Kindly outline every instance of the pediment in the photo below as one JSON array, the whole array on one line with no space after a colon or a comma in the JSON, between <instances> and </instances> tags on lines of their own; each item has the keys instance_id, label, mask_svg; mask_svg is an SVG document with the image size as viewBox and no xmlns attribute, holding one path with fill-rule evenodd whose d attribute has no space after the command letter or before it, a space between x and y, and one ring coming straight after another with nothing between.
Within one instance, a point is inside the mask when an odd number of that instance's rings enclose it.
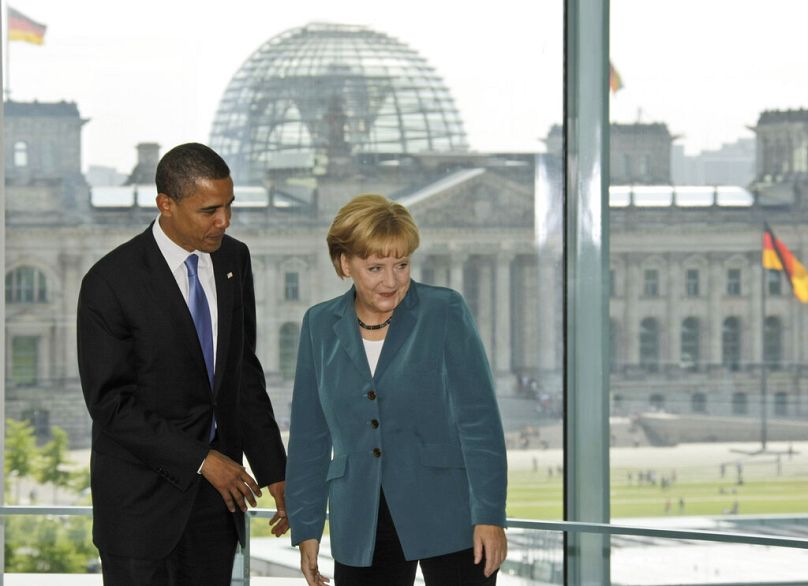
<instances>
[{"instance_id":1,"label":"pediment","mask_svg":"<svg viewBox=\"0 0 808 586\"><path fill-rule=\"evenodd\" d=\"M406 197L398 199L411 211L420 227L508 227L529 228L534 225L533 192L532 185L522 184L481 168L477 174L468 173L468 177L453 182L443 178Z\"/></svg>"}]
</instances>

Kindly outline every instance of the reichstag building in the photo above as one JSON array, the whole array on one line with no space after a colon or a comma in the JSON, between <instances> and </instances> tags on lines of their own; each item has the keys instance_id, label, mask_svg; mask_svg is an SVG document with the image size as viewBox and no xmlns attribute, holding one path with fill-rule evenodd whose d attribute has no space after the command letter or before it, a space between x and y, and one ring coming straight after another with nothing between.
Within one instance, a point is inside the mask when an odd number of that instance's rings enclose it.
<instances>
[{"instance_id":1,"label":"reichstag building","mask_svg":"<svg viewBox=\"0 0 808 586\"><path fill-rule=\"evenodd\" d=\"M300 324L308 306L343 292L348 284L337 279L326 252L325 233L336 210L353 195L365 192L384 193L409 207L422 230L422 246L414 257L414 279L460 289L472 308L494 372L507 429L515 434L532 421L556 424L562 415L563 301L561 128L550 129L543 153L482 153L471 150L452 94L427 60L401 41L363 26L312 23L271 38L247 58L225 89L211 128L209 142L231 165L238 199L230 232L251 246L256 283L260 357L279 420L288 416ZM673 137L664 123L611 126L611 403L613 416L631 421L633 442L666 443L754 438L764 406L772 439L804 439L808 407L808 307L796 301L780 273L764 274L760 261L763 223L767 221L798 258L808 263L808 111L762 112L756 124L757 177L750 185L672 186L670 166ZM76 103L5 102L6 241L6 414L32 420L42 435L54 424L67 429L73 447L89 446L90 424L81 395L76 358L75 310L81 277L102 254L144 229L155 217L153 175L163 144L138 144L138 163L123 185L90 185L81 171L81 131L85 122Z\"/></svg>"}]
</instances>

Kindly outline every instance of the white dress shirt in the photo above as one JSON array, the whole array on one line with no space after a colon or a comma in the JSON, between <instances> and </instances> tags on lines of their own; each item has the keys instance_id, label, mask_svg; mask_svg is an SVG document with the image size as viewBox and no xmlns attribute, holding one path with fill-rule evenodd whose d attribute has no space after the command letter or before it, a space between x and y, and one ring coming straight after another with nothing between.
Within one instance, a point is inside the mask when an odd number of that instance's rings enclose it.
<instances>
[{"instance_id":1,"label":"white dress shirt","mask_svg":"<svg viewBox=\"0 0 808 586\"><path fill-rule=\"evenodd\" d=\"M197 274L207 299L211 317L213 344L214 370L215 367L218 331L218 315L215 279L211 257L208 253L197 251L190 253L170 239L165 233L160 225L158 216L153 225L153 235L175 279L184 299L187 305L189 296L189 278L184 262L190 254L195 254L199 257Z\"/></svg>"}]
</instances>

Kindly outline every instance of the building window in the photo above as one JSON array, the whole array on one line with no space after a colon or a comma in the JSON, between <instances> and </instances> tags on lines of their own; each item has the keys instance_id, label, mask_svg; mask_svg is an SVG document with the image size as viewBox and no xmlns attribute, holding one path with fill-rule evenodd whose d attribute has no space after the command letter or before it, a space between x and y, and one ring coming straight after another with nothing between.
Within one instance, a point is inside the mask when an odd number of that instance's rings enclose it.
<instances>
[{"instance_id":1,"label":"building window","mask_svg":"<svg viewBox=\"0 0 808 586\"><path fill-rule=\"evenodd\" d=\"M700 293L699 290L699 271L696 269L688 269L686 272L686 295L689 297L698 297Z\"/></svg>"},{"instance_id":2,"label":"building window","mask_svg":"<svg viewBox=\"0 0 808 586\"><path fill-rule=\"evenodd\" d=\"M659 329L658 322L652 318L647 318L641 321L640 334L640 367L649 372L656 372L659 367Z\"/></svg>"},{"instance_id":3,"label":"building window","mask_svg":"<svg viewBox=\"0 0 808 586\"><path fill-rule=\"evenodd\" d=\"M780 271L772 270L766 270L767 276L767 294L773 296L778 296L782 295L782 280Z\"/></svg>"},{"instance_id":4,"label":"building window","mask_svg":"<svg viewBox=\"0 0 808 586\"><path fill-rule=\"evenodd\" d=\"M21 266L6 274L6 303L45 303L47 300L47 282L43 272L30 266Z\"/></svg>"},{"instance_id":5,"label":"building window","mask_svg":"<svg viewBox=\"0 0 808 586\"><path fill-rule=\"evenodd\" d=\"M706 413L707 409L707 403L706 394L699 392L692 394L691 401L691 409L693 413Z\"/></svg>"},{"instance_id":6,"label":"building window","mask_svg":"<svg viewBox=\"0 0 808 586\"><path fill-rule=\"evenodd\" d=\"M299 339L299 325L290 322L282 324L279 334L279 369L281 374L284 379L289 380L294 377Z\"/></svg>"},{"instance_id":7,"label":"building window","mask_svg":"<svg viewBox=\"0 0 808 586\"><path fill-rule=\"evenodd\" d=\"M683 369L694 371L698 369L699 358L700 350L699 346L700 340L700 330L698 318L690 317L682 322L680 351L681 355L681 364Z\"/></svg>"},{"instance_id":8,"label":"building window","mask_svg":"<svg viewBox=\"0 0 808 586\"><path fill-rule=\"evenodd\" d=\"M610 298L616 297L615 274L615 270L610 268L609 275L609 292Z\"/></svg>"},{"instance_id":9,"label":"building window","mask_svg":"<svg viewBox=\"0 0 808 586\"><path fill-rule=\"evenodd\" d=\"M21 386L31 386L37 384L38 376L37 377L39 357L38 355L39 347L39 338L34 336L16 336L12 338L11 369L11 377L14 384Z\"/></svg>"},{"instance_id":10,"label":"building window","mask_svg":"<svg viewBox=\"0 0 808 586\"><path fill-rule=\"evenodd\" d=\"M740 322L737 317L730 317L724 320L722 331L722 365L732 371L736 371L740 370L741 351Z\"/></svg>"},{"instance_id":11,"label":"building window","mask_svg":"<svg viewBox=\"0 0 808 586\"><path fill-rule=\"evenodd\" d=\"M747 394L742 392L735 392L732 397L732 413L735 415L744 415L748 414L748 405Z\"/></svg>"},{"instance_id":12,"label":"building window","mask_svg":"<svg viewBox=\"0 0 808 586\"><path fill-rule=\"evenodd\" d=\"M787 416L788 412L788 397L787 393L783 392L777 392L774 396L774 415L779 417L783 417Z\"/></svg>"},{"instance_id":13,"label":"building window","mask_svg":"<svg viewBox=\"0 0 808 586\"><path fill-rule=\"evenodd\" d=\"M648 269L644 271L644 295L647 297L655 297L659 294L658 271L654 269Z\"/></svg>"},{"instance_id":14,"label":"building window","mask_svg":"<svg viewBox=\"0 0 808 586\"><path fill-rule=\"evenodd\" d=\"M742 292L741 285L741 269L729 269L727 273L727 295L732 296L740 296Z\"/></svg>"},{"instance_id":15,"label":"building window","mask_svg":"<svg viewBox=\"0 0 808 586\"><path fill-rule=\"evenodd\" d=\"M296 301L300 299L299 282L299 272L286 272L284 278L284 299L288 301Z\"/></svg>"},{"instance_id":16,"label":"building window","mask_svg":"<svg viewBox=\"0 0 808 586\"><path fill-rule=\"evenodd\" d=\"M653 411L665 411L665 399L664 395L658 393L650 395L650 405Z\"/></svg>"},{"instance_id":17,"label":"building window","mask_svg":"<svg viewBox=\"0 0 808 586\"><path fill-rule=\"evenodd\" d=\"M780 319L774 316L770 316L765 319L764 326L764 360L768 368L775 370L781 369L782 363L782 324Z\"/></svg>"},{"instance_id":18,"label":"building window","mask_svg":"<svg viewBox=\"0 0 808 586\"><path fill-rule=\"evenodd\" d=\"M46 441L51 438L50 413L47 409L33 408L22 411L22 420L28 421L33 429L35 435L38 440Z\"/></svg>"},{"instance_id":19,"label":"building window","mask_svg":"<svg viewBox=\"0 0 808 586\"><path fill-rule=\"evenodd\" d=\"M14 167L28 167L28 146L26 142L22 141L17 141L14 145L13 159Z\"/></svg>"}]
</instances>

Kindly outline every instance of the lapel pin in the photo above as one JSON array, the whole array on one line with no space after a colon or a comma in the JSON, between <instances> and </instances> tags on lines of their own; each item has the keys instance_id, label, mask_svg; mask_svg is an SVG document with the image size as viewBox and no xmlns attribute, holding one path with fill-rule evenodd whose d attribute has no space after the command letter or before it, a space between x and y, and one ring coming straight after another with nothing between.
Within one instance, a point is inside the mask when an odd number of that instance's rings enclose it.
<instances>
[{"instance_id":1,"label":"lapel pin","mask_svg":"<svg viewBox=\"0 0 808 586\"><path fill-rule=\"evenodd\" d=\"M227 279L231 279L233 276L233 272L228 272L226 276L227 276Z\"/></svg>"}]
</instances>

